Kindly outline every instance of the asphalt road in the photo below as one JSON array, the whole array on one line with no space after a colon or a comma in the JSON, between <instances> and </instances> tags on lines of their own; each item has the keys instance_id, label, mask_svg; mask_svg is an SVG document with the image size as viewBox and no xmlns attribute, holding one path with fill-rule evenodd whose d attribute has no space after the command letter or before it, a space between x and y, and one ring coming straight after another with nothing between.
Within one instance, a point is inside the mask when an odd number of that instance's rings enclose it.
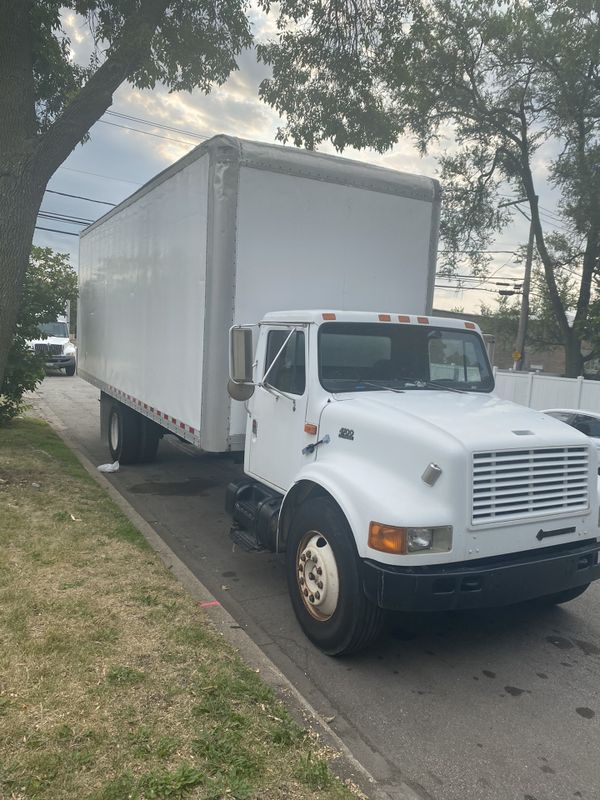
<instances>
[{"instance_id":1,"label":"asphalt road","mask_svg":"<svg viewBox=\"0 0 600 800\"><path fill-rule=\"evenodd\" d=\"M306 640L295 621L287 594L281 557L266 553L247 553L234 549L228 535L229 521L223 509L226 483L241 470L229 458L204 455L166 436L155 464L123 468L109 479L221 602L317 710L332 720L331 726L384 788L400 797L400 784L407 783L418 797L439 800L566 800L570 798L600 799L600 581L569 605L545 610L531 605L496 611L395 617L382 641L368 652L339 660L324 656ZM99 464L110 460L106 445L100 441L98 391L79 379L59 375L46 377L34 399L41 412L49 408L61 421L89 459Z\"/></svg>"}]
</instances>

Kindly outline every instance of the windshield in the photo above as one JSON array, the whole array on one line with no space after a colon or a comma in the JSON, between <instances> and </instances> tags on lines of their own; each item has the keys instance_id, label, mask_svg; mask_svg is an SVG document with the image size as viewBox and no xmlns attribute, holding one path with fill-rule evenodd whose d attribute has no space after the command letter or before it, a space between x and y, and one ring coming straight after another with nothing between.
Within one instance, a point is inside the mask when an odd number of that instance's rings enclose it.
<instances>
[{"instance_id":1,"label":"windshield","mask_svg":"<svg viewBox=\"0 0 600 800\"><path fill-rule=\"evenodd\" d=\"M374 391L389 388L397 390L446 389L463 391L490 392L494 387L494 381L482 341L477 333L465 330L418 325L375 323L351 323L335 322L322 324L319 329L319 378L323 387L330 392Z\"/></svg>"},{"instance_id":2,"label":"windshield","mask_svg":"<svg viewBox=\"0 0 600 800\"><path fill-rule=\"evenodd\" d=\"M39 325L40 334L50 337L68 338L68 328L66 322L54 322L46 323Z\"/></svg>"}]
</instances>

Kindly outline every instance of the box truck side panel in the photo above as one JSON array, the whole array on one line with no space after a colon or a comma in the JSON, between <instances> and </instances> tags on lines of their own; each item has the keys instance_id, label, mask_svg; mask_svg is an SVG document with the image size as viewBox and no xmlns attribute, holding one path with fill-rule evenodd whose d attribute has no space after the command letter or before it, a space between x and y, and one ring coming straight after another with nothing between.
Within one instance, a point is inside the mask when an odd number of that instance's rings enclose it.
<instances>
[{"instance_id":1,"label":"box truck side panel","mask_svg":"<svg viewBox=\"0 0 600 800\"><path fill-rule=\"evenodd\" d=\"M261 319L266 312L297 308L353 309L421 313L430 310L437 241L438 198L423 200L331 182L244 167L240 169L237 220L235 323L242 324ZM229 435L235 436L244 432L245 414L242 404L232 403Z\"/></svg>"},{"instance_id":2,"label":"box truck side panel","mask_svg":"<svg viewBox=\"0 0 600 800\"><path fill-rule=\"evenodd\" d=\"M79 367L83 376L116 396L124 394L162 413L161 421L171 427L183 425L197 432L200 428L206 268L208 153L134 198L82 235L80 250L80 334Z\"/></svg>"},{"instance_id":3,"label":"box truck side panel","mask_svg":"<svg viewBox=\"0 0 600 800\"><path fill-rule=\"evenodd\" d=\"M427 307L431 280L430 249L433 203L392 194L242 167L240 175L237 221L236 322L259 319L268 311L310 307L384 311L400 309L407 313L423 313Z\"/></svg>"}]
</instances>

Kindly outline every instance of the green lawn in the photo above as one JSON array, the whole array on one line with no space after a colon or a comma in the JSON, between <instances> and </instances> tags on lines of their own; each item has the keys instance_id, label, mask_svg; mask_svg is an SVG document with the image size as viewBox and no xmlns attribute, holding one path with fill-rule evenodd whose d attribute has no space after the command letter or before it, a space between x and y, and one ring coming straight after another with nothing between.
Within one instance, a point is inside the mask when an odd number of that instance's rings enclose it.
<instances>
[{"instance_id":1,"label":"green lawn","mask_svg":"<svg viewBox=\"0 0 600 800\"><path fill-rule=\"evenodd\" d=\"M141 800L145 798L348 798L357 796L331 775L326 760L331 756L293 722L271 691L213 631L200 610L166 570L145 541L46 424L27 417L0 430L0 798L52 800Z\"/></svg>"}]
</instances>

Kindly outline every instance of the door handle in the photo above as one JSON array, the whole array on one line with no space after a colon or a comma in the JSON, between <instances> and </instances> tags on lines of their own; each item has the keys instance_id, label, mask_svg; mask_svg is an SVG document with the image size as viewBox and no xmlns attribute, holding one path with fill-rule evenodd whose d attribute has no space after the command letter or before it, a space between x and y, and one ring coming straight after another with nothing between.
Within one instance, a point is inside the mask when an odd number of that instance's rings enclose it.
<instances>
[{"instance_id":1,"label":"door handle","mask_svg":"<svg viewBox=\"0 0 600 800\"><path fill-rule=\"evenodd\" d=\"M312 454L317 447L322 444L326 444L330 442L330 437L327 433L322 439L314 443L308 445L302 449L302 454L305 455Z\"/></svg>"}]
</instances>

